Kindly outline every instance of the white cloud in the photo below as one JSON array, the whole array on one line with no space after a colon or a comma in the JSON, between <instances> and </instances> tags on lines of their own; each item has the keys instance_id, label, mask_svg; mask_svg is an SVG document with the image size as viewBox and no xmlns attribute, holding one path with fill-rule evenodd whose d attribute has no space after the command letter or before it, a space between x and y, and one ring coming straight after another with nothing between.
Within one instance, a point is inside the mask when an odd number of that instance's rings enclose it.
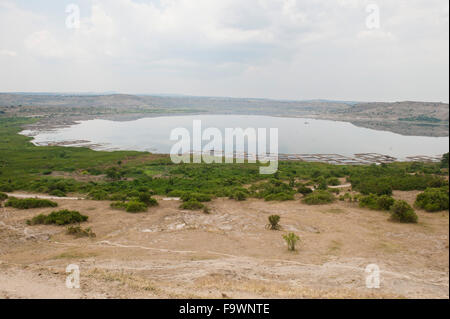
<instances>
[{"instance_id":1,"label":"white cloud","mask_svg":"<svg viewBox=\"0 0 450 319\"><path fill-rule=\"evenodd\" d=\"M35 32L29 36L25 39L24 43L26 48L32 52L33 54L37 54L47 58L59 58L64 56L64 50L61 45L53 36L49 31L45 30L41 31Z\"/></svg>"},{"instance_id":2,"label":"white cloud","mask_svg":"<svg viewBox=\"0 0 450 319\"><path fill-rule=\"evenodd\" d=\"M11 57L16 57L17 55L18 54L14 51L2 49L0 49L0 55Z\"/></svg>"}]
</instances>

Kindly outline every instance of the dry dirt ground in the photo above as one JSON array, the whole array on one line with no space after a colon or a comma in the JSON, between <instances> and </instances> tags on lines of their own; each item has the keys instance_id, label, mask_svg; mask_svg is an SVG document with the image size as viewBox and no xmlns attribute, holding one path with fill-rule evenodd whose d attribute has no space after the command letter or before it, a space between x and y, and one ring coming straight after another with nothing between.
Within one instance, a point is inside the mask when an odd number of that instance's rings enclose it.
<instances>
[{"instance_id":1,"label":"dry dirt ground","mask_svg":"<svg viewBox=\"0 0 450 319\"><path fill-rule=\"evenodd\" d=\"M49 213L51 209L18 210L10 208L0 208L0 298L449 298L449 212L430 214L418 211L420 222L416 226L389 222L387 213L362 209L355 204L339 202L322 206L306 206L297 201L269 203L254 199L242 202L225 199L217 199L210 203L211 214L179 210L179 202L160 199L160 206L139 215L109 209L109 202L57 199L60 208L74 209L89 216L89 222L82 227L91 227L97 237L77 239L65 234L65 228L56 226L26 226L26 220L40 213ZM381 285L379 289L367 289L365 267L370 264L377 264L380 269ZM70 264L77 264L80 270L81 289L66 288L66 267ZM289 252L282 237L286 232L294 232L302 238L296 253ZM273 214L280 215L283 229L279 231L266 230L267 218ZM395 197L405 199L412 203L417 192L396 192Z\"/></svg>"}]
</instances>

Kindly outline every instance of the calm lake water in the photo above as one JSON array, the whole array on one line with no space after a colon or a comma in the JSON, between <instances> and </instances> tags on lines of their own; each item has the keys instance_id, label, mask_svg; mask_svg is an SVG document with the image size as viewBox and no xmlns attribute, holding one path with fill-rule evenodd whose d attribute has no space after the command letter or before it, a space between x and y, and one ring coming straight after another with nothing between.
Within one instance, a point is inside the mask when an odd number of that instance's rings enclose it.
<instances>
[{"instance_id":1,"label":"calm lake water","mask_svg":"<svg viewBox=\"0 0 450 319\"><path fill-rule=\"evenodd\" d=\"M74 144L83 145L78 141L89 141L89 144L96 144L91 148L107 150L128 150L147 151L155 153L169 153L175 142L170 140L171 130L178 127L184 127L192 133L193 120L202 120L202 130L211 127L219 128L225 137L225 128L279 128L279 153L294 154L336 154L351 156L357 153L379 153L393 156L401 159L407 156L424 155L433 156L440 155L449 151L449 137L434 137L404 136L390 132L380 131L359 127L347 122L342 122L296 118L284 118L264 116L208 115L197 116L178 116L146 118L125 122L102 120L94 120L82 121L69 127L47 131L23 131L22 134L34 137L33 143L40 145L68 141L79 142Z\"/></svg>"}]
</instances>

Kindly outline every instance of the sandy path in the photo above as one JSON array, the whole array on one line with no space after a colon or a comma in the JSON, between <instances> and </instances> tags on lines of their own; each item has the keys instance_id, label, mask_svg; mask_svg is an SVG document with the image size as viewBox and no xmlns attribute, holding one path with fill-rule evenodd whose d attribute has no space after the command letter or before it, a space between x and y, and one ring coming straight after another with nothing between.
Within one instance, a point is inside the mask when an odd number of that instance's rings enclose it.
<instances>
[{"instance_id":1,"label":"sandy path","mask_svg":"<svg viewBox=\"0 0 450 319\"><path fill-rule=\"evenodd\" d=\"M85 198L80 197L60 197L45 195L38 194L18 193L6 193L7 195L11 197L22 198L35 198L39 199L58 200L81 200Z\"/></svg>"}]
</instances>

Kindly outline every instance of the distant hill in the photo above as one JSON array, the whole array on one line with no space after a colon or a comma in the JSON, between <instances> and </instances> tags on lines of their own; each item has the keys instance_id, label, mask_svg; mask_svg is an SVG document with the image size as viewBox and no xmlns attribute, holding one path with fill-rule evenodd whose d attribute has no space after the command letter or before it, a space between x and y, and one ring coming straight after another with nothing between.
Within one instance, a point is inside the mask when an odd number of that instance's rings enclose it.
<instances>
[{"instance_id":1,"label":"distant hill","mask_svg":"<svg viewBox=\"0 0 450 319\"><path fill-rule=\"evenodd\" d=\"M388 117L390 119L416 119L416 121L421 121L421 119L435 119L439 121L449 121L449 105L443 103L421 102L404 101L406 102L386 103L382 103L378 102L374 103L368 103L356 104L347 110L339 112L343 114L349 114L353 116L361 116L369 118L379 118L379 119Z\"/></svg>"}]
</instances>

